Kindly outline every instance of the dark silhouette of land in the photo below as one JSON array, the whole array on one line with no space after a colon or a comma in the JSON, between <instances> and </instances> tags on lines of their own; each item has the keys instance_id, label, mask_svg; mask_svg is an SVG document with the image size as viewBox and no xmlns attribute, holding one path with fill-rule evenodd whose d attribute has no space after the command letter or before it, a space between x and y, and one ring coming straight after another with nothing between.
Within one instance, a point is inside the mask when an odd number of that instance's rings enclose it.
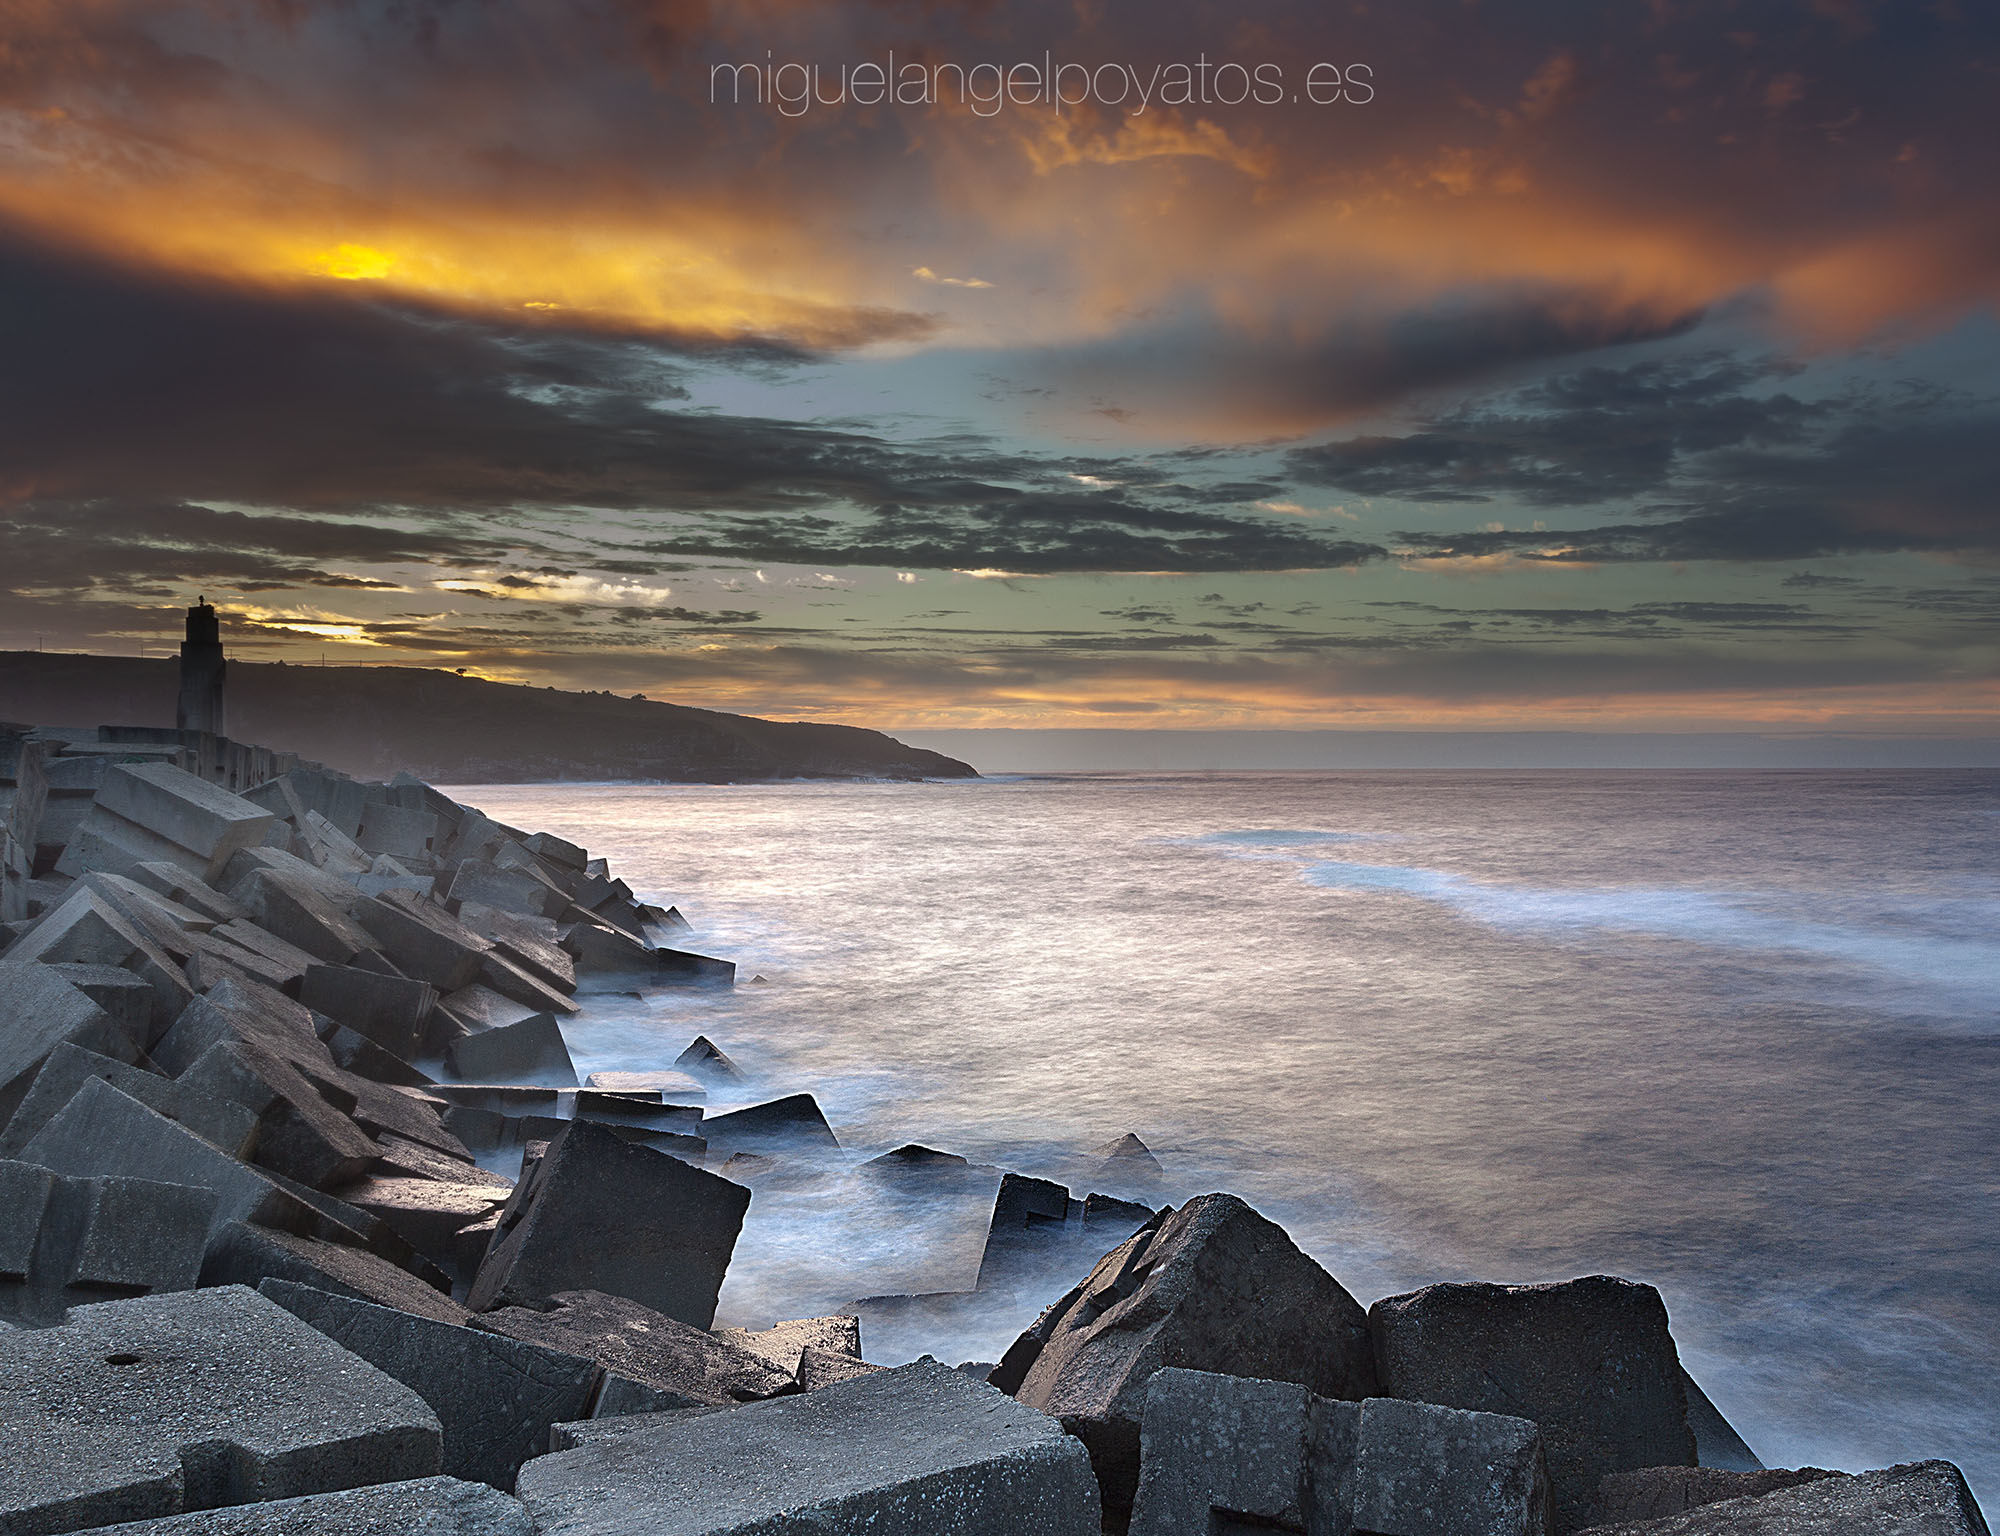
<instances>
[{"instance_id":1,"label":"dark silhouette of land","mask_svg":"<svg viewBox=\"0 0 2000 1536\"><path fill-rule=\"evenodd\" d=\"M433 782L470 783L613 780L724 782L802 778L948 778L977 776L970 765L869 730L841 725L781 722L598 693L580 693L482 681L446 671L396 667L323 667L229 661L229 733L234 739L299 754L358 777L383 778L404 770ZM180 681L175 661L60 653L0 652L0 719L55 725L173 726Z\"/></svg>"}]
</instances>

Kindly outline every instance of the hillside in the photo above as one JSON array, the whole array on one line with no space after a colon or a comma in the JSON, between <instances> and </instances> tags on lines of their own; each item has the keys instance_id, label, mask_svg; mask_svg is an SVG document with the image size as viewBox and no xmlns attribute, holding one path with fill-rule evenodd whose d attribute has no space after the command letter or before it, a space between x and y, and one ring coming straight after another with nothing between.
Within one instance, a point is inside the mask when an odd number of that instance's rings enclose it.
<instances>
[{"instance_id":1,"label":"hillside","mask_svg":"<svg viewBox=\"0 0 2000 1536\"><path fill-rule=\"evenodd\" d=\"M382 778L404 770L434 782L459 783L629 779L716 782L801 778L940 778L977 776L967 763L905 745L879 732L840 725L780 722L597 693L578 693L482 681L445 671L391 667L323 667L229 661L228 733L233 739L295 752L356 776ZM40 724L173 726L177 662L59 653L0 652L0 718Z\"/></svg>"}]
</instances>

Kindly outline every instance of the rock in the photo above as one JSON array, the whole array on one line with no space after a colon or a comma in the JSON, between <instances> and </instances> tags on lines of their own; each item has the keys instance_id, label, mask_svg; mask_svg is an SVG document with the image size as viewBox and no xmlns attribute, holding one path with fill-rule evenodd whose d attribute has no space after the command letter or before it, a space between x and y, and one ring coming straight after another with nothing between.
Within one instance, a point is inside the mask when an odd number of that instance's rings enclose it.
<instances>
[{"instance_id":1,"label":"rock","mask_svg":"<svg viewBox=\"0 0 2000 1536\"><path fill-rule=\"evenodd\" d=\"M1836 1475L1821 1469L1734 1471L1705 1467L1662 1466L1609 1475L1601 1480L1588 1518L1588 1527L1636 1523L1678 1514L1727 1499L1748 1498Z\"/></svg>"},{"instance_id":2,"label":"rock","mask_svg":"<svg viewBox=\"0 0 2000 1536\"><path fill-rule=\"evenodd\" d=\"M703 1134L712 1148L723 1151L816 1147L837 1148L839 1143L811 1094L798 1094L716 1116L704 1117Z\"/></svg>"},{"instance_id":3,"label":"rock","mask_svg":"<svg viewBox=\"0 0 2000 1536\"><path fill-rule=\"evenodd\" d=\"M683 950L662 947L653 951L655 975L663 981L717 985L733 985L736 968L734 962Z\"/></svg>"},{"instance_id":4,"label":"rock","mask_svg":"<svg viewBox=\"0 0 2000 1536\"><path fill-rule=\"evenodd\" d=\"M0 1318L35 1327L59 1323L68 1307L149 1292L193 1289L197 1281L217 1199L211 1191L141 1179L63 1177L37 1165L0 1160Z\"/></svg>"},{"instance_id":5,"label":"rock","mask_svg":"<svg viewBox=\"0 0 2000 1536\"><path fill-rule=\"evenodd\" d=\"M594 1291L581 1290L557 1294L546 1309L504 1308L477 1316L474 1326L553 1349L594 1359L610 1373L674 1399L656 1406L726 1405L760 1400L798 1390L794 1374L749 1351L626 1299Z\"/></svg>"},{"instance_id":6,"label":"rock","mask_svg":"<svg viewBox=\"0 0 2000 1536\"><path fill-rule=\"evenodd\" d=\"M966 1157L945 1152L915 1143L908 1143L861 1164L861 1171L879 1174L892 1174L943 1169L959 1170L972 1167Z\"/></svg>"},{"instance_id":7,"label":"rock","mask_svg":"<svg viewBox=\"0 0 2000 1536\"><path fill-rule=\"evenodd\" d=\"M974 1289L990 1290L1034 1284L1054 1273L1072 1273L1147 1224L1154 1214L1146 1207L1097 1194L1076 1201L1064 1185L1010 1173L1001 1179Z\"/></svg>"},{"instance_id":8,"label":"rock","mask_svg":"<svg viewBox=\"0 0 2000 1536\"><path fill-rule=\"evenodd\" d=\"M602 1372L593 1360L482 1330L450 1324L280 1280L264 1280L257 1289L320 1332L416 1392L435 1411L443 1431L442 1468L447 1475L510 1490L521 1462L546 1450L552 1425L586 1418Z\"/></svg>"},{"instance_id":9,"label":"rock","mask_svg":"<svg viewBox=\"0 0 2000 1536\"><path fill-rule=\"evenodd\" d=\"M441 1477L381 1484L348 1490L98 1528L77 1536L305 1536L509 1536L534 1536L533 1526L520 1502L484 1484Z\"/></svg>"},{"instance_id":10,"label":"rock","mask_svg":"<svg viewBox=\"0 0 2000 1536\"><path fill-rule=\"evenodd\" d=\"M140 1059L146 1038L135 1039L85 992L64 979L55 966L15 962L11 957L0 964L0 1117L11 1115L29 1092L37 1072L57 1047L66 1044L129 1064Z\"/></svg>"},{"instance_id":11,"label":"rock","mask_svg":"<svg viewBox=\"0 0 2000 1536\"><path fill-rule=\"evenodd\" d=\"M67 1530L435 1475L440 1465L439 1421L418 1396L251 1290L232 1288L150 1296L75 1308L64 1327L0 1334L0 1532L21 1533Z\"/></svg>"},{"instance_id":12,"label":"rock","mask_svg":"<svg viewBox=\"0 0 2000 1536\"><path fill-rule=\"evenodd\" d=\"M543 1012L520 1022L460 1038L445 1049L445 1068L452 1075L464 1081L499 1084L512 1082L574 1086L578 1078L555 1016Z\"/></svg>"},{"instance_id":13,"label":"rock","mask_svg":"<svg viewBox=\"0 0 2000 1536\"><path fill-rule=\"evenodd\" d=\"M1082 1449L1052 1421L930 1360L811 1393L725 1412L575 1426L582 1443L523 1467L518 1494L541 1530L577 1536L638 1530L703 1536L810 1528L818 1536L1097 1536L1097 1496Z\"/></svg>"},{"instance_id":14,"label":"rock","mask_svg":"<svg viewBox=\"0 0 2000 1536\"><path fill-rule=\"evenodd\" d=\"M1578 1530L1605 1475L1651 1466L1695 1464L1695 1444L1688 1426L1683 1378L1663 1302L1654 1288L1610 1277L1594 1276L1559 1284L1513 1287L1489 1284L1438 1285L1377 1301L1368 1315L1383 1392L1401 1398L1530 1417L1541 1426L1558 1533Z\"/></svg>"},{"instance_id":15,"label":"rock","mask_svg":"<svg viewBox=\"0 0 2000 1536\"><path fill-rule=\"evenodd\" d=\"M1592 1529L1592 1536L1862 1536L1988 1536L1988 1528L1958 1468L1948 1462L1933 1460L1851 1475L1836 1474L1761 1495L1706 1504L1681 1515Z\"/></svg>"},{"instance_id":16,"label":"rock","mask_svg":"<svg viewBox=\"0 0 2000 1536\"><path fill-rule=\"evenodd\" d=\"M636 937L619 930L595 917L572 923L562 936L561 947L574 958L580 990L600 990L650 982L658 979L659 964L656 951Z\"/></svg>"},{"instance_id":17,"label":"rock","mask_svg":"<svg viewBox=\"0 0 2000 1536\"><path fill-rule=\"evenodd\" d=\"M1119 1171L1129 1170L1141 1176L1160 1174L1163 1170L1151 1151L1136 1134L1129 1132L1096 1149L1095 1155Z\"/></svg>"},{"instance_id":18,"label":"rock","mask_svg":"<svg viewBox=\"0 0 2000 1536\"><path fill-rule=\"evenodd\" d=\"M723 1082L738 1082L746 1080L747 1076L738 1065L705 1036L699 1036L678 1056L673 1064L675 1068L692 1076L700 1076Z\"/></svg>"},{"instance_id":19,"label":"rock","mask_svg":"<svg viewBox=\"0 0 2000 1536\"><path fill-rule=\"evenodd\" d=\"M663 1102L701 1104L707 1097L707 1089L684 1071L659 1071L655 1072L598 1072L590 1074L584 1083L587 1088L622 1094L656 1093Z\"/></svg>"},{"instance_id":20,"label":"rock","mask_svg":"<svg viewBox=\"0 0 2000 1536\"><path fill-rule=\"evenodd\" d=\"M268 1279L290 1281L449 1324L464 1323L470 1315L463 1306L403 1268L361 1248L242 1223L231 1223L211 1240L200 1278L203 1286L239 1285L253 1288Z\"/></svg>"},{"instance_id":21,"label":"rock","mask_svg":"<svg viewBox=\"0 0 2000 1536\"><path fill-rule=\"evenodd\" d=\"M18 1157L40 1129L66 1106L89 1078L100 1078L160 1114L179 1123L232 1158L246 1158L258 1132L258 1117L246 1106L215 1097L160 1074L64 1043L49 1055L0 1135L0 1157Z\"/></svg>"},{"instance_id":22,"label":"rock","mask_svg":"<svg viewBox=\"0 0 2000 1536\"><path fill-rule=\"evenodd\" d=\"M469 1304L478 1311L509 1305L531 1305L563 1291L591 1289L629 1298L698 1328L711 1326L718 1293L750 1200L750 1191L663 1153L627 1143L607 1128L578 1120L567 1125L519 1188L472 1289Z\"/></svg>"},{"instance_id":23,"label":"rock","mask_svg":"<svg viewBox=\"0 0 2000 1536\"><path fill-rule=\"evenodd\" d=\"M1516 1417L1385 1398L1372 1398L1362 1402L1350 1502L1353 1528L1385 1536L1547 1536L1552 1529L1549 1485L1541 1439L1535 1422Z\"/></svg>"},{"instance_id":24,"label":"rock","mask_svg":"<svg viewBox=\"0 0 2000 1536\"><path fill-rule=\"evenodd\" d=\"M1331 1275L1296 1249L1285 1232L1232 1195L1212 1193L1163 1216L1102 1259L1081 1285L1056 1303L1009 1349L993 1376L994 1385L1057 1417L1090 1448L1109 1520L1123 1524L1138 1477L1140 1423L1149 1377L1166 1365L1299 1383L1322 1397L1356 1400L1375 1394L1375 1368L1369 1351L1367 1315Z\"/></svg>"},{"instance_id":25,"label":"rock","mask_svg":"<svg viewBox=\"0 0 2000 1536\"><path fill-rule=\"evenodd\" d=\"M713 1330L717 1339L756 1354L786 1374L796 1376L802 1354L809 1348L860 1360L860 1319L854 1316L842 1315L817 1318L783 1321L758 1332L733 1327Z\"/></svg>"}]
</instances>

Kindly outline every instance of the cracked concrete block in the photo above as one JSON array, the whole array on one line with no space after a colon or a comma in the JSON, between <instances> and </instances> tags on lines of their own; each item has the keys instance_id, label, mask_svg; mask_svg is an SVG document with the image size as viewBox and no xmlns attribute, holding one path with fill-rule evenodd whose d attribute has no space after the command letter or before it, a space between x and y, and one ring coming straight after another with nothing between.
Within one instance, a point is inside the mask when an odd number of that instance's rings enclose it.
<instances>
[{"instance_id":1,"label":"cracked concrete block","mask_svg":"<svg viewBox=\"0 0 2000 1536\"><path fill-rule=\"evenodd\" d=\"M658 1151L628 1143L605 1127L573 1120L551 1141L548 1151L521 1185L472 1288L469 1305L481 1311L504 1305L532 1305L561 1291L591 1289L624 1296L700 1329L712 1325L716 1299L751 1198L749 1190Z\"/></svg>"},{"instance_id":2,"label":"cracked concrete block","mask_svg":"<svg viewBox=\"0 0 2000 1536\"><path fill-rule=\"evenodd\" d=\"M0 1334L0 1534L27 1536L436 1475L443 1437L436 1416L417 1395L251 1290L232 1288L157 1295L76 1308L63 1327Z\"/></svg>"},{"instance_id":3,"label":"cracked concrete block","mask_svg":"<svg viewBox=\"0 0 2000 1536\"><path fill-rule=\"evenodd\" d=\"M596 1421L567 1430L580 1444L527 1463L518 1480L518 1495L541 1530L580 1536L639 1530L688 1536L744 1536L794 1527L824 1536L1016 1536L1098 1536L1100 1505L1084 1451L1055 1421L931 1360L920 1362L813 1392L721 1412Z\"/></svg>"},{"instance_id":4,"label":"cracked concrete block","mask_svg":"<svg viewBox=\"0 0 2000 1536\"><path fill-rule=\"evenodd\" d=\"M492 1536L535 1536L531 1522L520 1502L488 1486L445 1476L376 1485L336 1492L91 1529L77 1536Z\"/></svg>"},{"instance_id":5,"label":"cracked concrete block","mask_svg":"<svg viewBox=\"0 0 2000 1536\"><path fill-rule=\"evenodd\" d=\"M531 918L554 919L571 904L567 895L530 872L504 869L486 861L468 860L459 865L447 893L447 901L461 906L474 905Z\"/></svg>"},{"instance_id":6,"label":"cracked concrete block","mask_svg":"<svg viewBox=\"0 0 2000 1536\"><path fill-rule=\"evenodd\" d=\"M433 1408L443 1429L443 1472L510 1491L521 1463L547 1449L552 1426L585 1418L602 1372L594 1360L486 1331L440 1322L282 1280L264 1280L258 1290L324 1334L417 1392Z\"/></svg>"}]
</instances>

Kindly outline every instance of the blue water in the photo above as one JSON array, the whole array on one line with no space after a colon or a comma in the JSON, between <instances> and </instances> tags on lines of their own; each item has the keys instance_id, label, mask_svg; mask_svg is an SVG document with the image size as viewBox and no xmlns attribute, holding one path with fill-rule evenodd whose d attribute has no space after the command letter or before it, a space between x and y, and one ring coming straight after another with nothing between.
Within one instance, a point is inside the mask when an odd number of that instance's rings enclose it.
<instances>
[{"instance_id":1,"label":"blue water","mask_svg":"<svg viewBox=\"0 0 2000 1536\"><path fill-rule=\"evenodd\" d=\"M1609 1271L1659 1286L1687 1364L1769 1464L1862 1467L1933 1455L1958 1460L1991 1506L2000 1485L2000 778L1978 773L1521 773L1034 776L968 784L456 790L503 819L580 838L645 894L680 905L705 947L768 979L733 991L602 999L569 1029L582 1069L660 1066L703 1031L757 1075L746 1093L816 1092L848 1149L841 1160L760 1183L723 1300L725 1319L757 1322L836 1307L862 1294L968 1286L986 1213L976 1203L919 1210L884 1202L843 1166L913 1138L1000 1165L1157 1201L1227 1187L1281 1222L1362 1301L1439 1279L1535 1281ZM878 1337L870 1357L915 1351L989 1359L1070 1277L1008 1297L946 1335ZM1087 1151L1129 1129L1157 1150L1167 1174L1158 1189L1122 1190L1100 1179Z\"/></svg>"}]
</instances>

